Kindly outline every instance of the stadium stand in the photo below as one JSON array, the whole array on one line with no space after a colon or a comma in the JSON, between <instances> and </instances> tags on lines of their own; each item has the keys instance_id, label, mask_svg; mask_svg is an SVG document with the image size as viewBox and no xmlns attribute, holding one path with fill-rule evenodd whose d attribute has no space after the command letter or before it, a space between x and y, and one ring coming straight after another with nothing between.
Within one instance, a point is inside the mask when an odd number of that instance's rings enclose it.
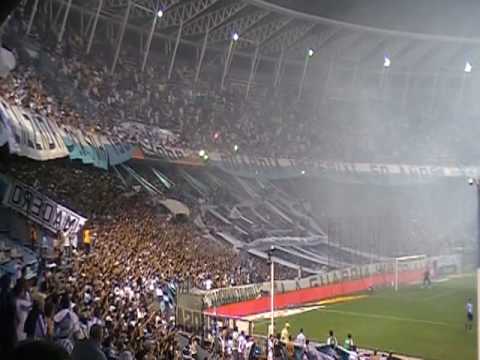
<instances>
[{"instance_id":1,"label":"stadium stand","mask_svg":"<svg viewBox=\"0 0 480 360\"><path fill-rule=\"evenodd\" d=\"M209 160L196 155L201 150L234 155L240 148L242 154L303 159L321 154L324 159L364 159L361 143L367 135L349 127L347 121L322 122L323 116L348 118L355 110L355 104L342 104L342 115L330 111L323 115L309 98L298 100L288 85L274 90L257 84L248 98L231 77L223 90L218 83L218 70L214 59L206 66L199 82L195 81L195 64L186 57L177 60L172 76L168 79L169 65L158 48L152 51L151 58L144 71L140 71L137 52L129 38L123 49L115 72L108 69L116 45L100 36L90 54L86 54L87 41L69 24L60 42L58 31L47 22L47 6L41 6L37 18L29 25L32 1L26 1L10 18L3 31L3 40L15 53L18 66L4 78L0 79L1 120L28 115L56 123L63 134L65 155L40 160L14 151L12 143L25 141L35 151L38 144L12 129L0 150L0 195L6 197L0 209L0 317L2 321L0 337L0 355L12 356L15 346L25 340L50 340L75 359L85 342L102 349L100 357L110 359L190 359L216 352L215 343L219 338L232 345L241 336L245 342L244 359L254 359L259 341L227 325L222 331L216 324L206 336L212 346L205 353L196 337L180 340L176 314L177 293L193 291L203 294L219 288L219 294L209 306L239 301L260 300L265 295L262 286L270 280L267 248L275 243L275 279L293 281L304 275L323 276L333 270L370 264L384 260L383 256L355 249L348 243L331 242L323 224L284 184L260 177L245 178L206 165ZM113 139L108 145L128 149L128 157L113 161L110 153L105 161L72 156L79 146L71 139L77 136L92 139ZM78 223L70 230L63 218L50 224L37 217L40 207L45 214L46 204L62 210ZM272 337L263 352L270 356L279 342ZM174 157L183 148L192 149L194 156ZM158 150L169 155L168 159L151 156ZM412 149L402 143L397 157ZM87 141L84 148L106 148ZM21 205L13 207L17 189ZM323 126L321 131L312 131L314 124ZM236 293L233 287L246 286ZM355 144L346 150L345 144Z\"/></svg>"}]
</instances>

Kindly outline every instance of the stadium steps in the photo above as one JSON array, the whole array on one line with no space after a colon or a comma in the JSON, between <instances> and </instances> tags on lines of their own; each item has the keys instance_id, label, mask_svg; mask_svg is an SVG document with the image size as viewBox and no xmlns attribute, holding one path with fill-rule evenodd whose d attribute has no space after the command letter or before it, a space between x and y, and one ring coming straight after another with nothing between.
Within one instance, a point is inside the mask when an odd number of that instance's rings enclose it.
<instances>
[{"instance_id":1,"label":"stadium steps","mask_svg":"<svg viewBox=\"0 0 480 360\"><path fill-rule=\"evenodd\" d=\"M298 251L296 251L294 247L290 247L278 246L277 248L278 250L283 252L295 258L299 259L298 263L307 263L310 268L314 268L318 270L316 271L321 271L323 267L324 267L328 266L327 261L322 260L324 259L320 259L307 255L306 255ZM274 256L278 256L277 252ZM302 267L303 269L303 265L301 265Z\"/></svg>"},{"instance_id":2,"label":"stadium steps","mask_svg":"<svg viewBox=\"0 0 480 360\"><path fill-rule=\"evenodd\" d=\"M280 258L275 257L275 263L292 269L299 270L300 266L299 265L287 260ZM251 249L247 252L252 255L260 258L266 260L268 260L268 256L266 252L255 249ZM316 274L320 272L319 270L313 269L309 267L305 267L301 266L302 270L305 273Z\"/></svg>"},{"instance_id":3,"label":"stadium steps","mask_svg":"<svg viewBox=\"0 0 480 360\"><path fill-rule=\"evenodd\" d=\"M343 268L347 267L351 265L350 263L340 261L336 259L331 256L323 256L325 255L320 256L320 255L316 253L302 248L303 247L297 246L292 246L290 249L299 253L300 255L303 254L302 256L307 256L325 265L330 267Z\"/></svg>"}]
</instances>

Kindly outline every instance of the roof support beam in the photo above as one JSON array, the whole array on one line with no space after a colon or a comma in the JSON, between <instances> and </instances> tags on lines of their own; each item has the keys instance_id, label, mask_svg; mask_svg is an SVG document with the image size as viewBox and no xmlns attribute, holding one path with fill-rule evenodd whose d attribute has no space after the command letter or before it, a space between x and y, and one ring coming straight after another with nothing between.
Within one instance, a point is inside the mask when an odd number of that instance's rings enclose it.
<instances>
[{"instance_id":1,"label":"roof support beam","mask_svg":"<svg viewBox=\"0 0 480 360\"><path fill-rule=\"evenodd\" d=\"M114 25L115 24L121 26L124 18L106 11L101 11L99 18L103 19L108 24ZM76 4L72 4L72 10L79 11L84 10L86 15L95 16L95 9L87 8ZM192 47L202 48L201 42L185 39L183 31L182 36L181 43ZM137 25L127 23L126 28L138 34L145 33L146 30ZM154 37L171 41L175 41L176 38L164 33L159 32L155 32ZM208 49L218 53L223 52L225 50L224 46L220 46L210 45ZM279 58L267 55L263 55L262 60L268 61L273 63ZM238 51L236 55L246 58L251 58L252 54L244 51ZM301 62L294 59L285 60L290 64L296 66L301 66ZM68 0L51 0L58 4L66 4Z\"/></svg>"},{"instance_id":2,"label":"roof support beam","mask_svg":"<svg viewBox=\"0 0 480 360\"><path fill-rule=\"evenodd\" d=\"M195 19L189 23L185 25L183 33L184 33L184 36L190 36L194 35L203 34L216 28L224 23L234 16L246 7L244 3L239 1L235 1L233 5L224 7L212 12L210 12Z\"/></svg>"},{"instance_id":3,"label":"roof support beam","mask_svg":"<svg viewBox=\"0 0 480 360\"><path fill-rule=\"evenodd\" d=\"M246 48L251 46L251 43L259 44L259 45L269 38L278 31L283 28L290 23L293 19L283 17L270 22L258 26L245 33L242 34L240 40L248 39L250 41L241 41L238 45L238 49Z\"/></svg>"},{"instance_id":4,"label":"roof support beam","mask_svg":"<svg viewBox=\"0 0 480 360\"><path fill-rule=\"evenodd\" d=\"M330 29L323 32L319 35L314 33L312 36L308 37L303 41L299 43L295 43L295 44L289 51L289 55L292 56L301 53L303 57L307 48L311 48L318 53L322 47L329 41L339 33L340 29Z\"/></svg>"},{"instance_id":5,"label":"roof support beam","mask_svg":"<svg viewBox=\"0 0 480 360\"><path fill-rule=\"evenodd\" d=\"M219 42L228 41L231 37L233 33L237 32L240 36L256 25L270 13L264 10L259 10L246 16L236 19L230 22L218 29L212 32L209 39L210 43L215 42Z\"/></svg>"},{"instance_id":6,"label":"roof support beam","mask_svg":"<svg viewBox=\"0 0 480 360\"><path fill-rule=\"evenodd\" d=\"M263 53L279 53L283 50L284 51L292 46L301 39L317 25L314 23L302 23L302 24L290 30L283 32L269 40L264 43L263 48Z\"/></svg>"},{"instance_id":7,"label":"roof support beam","mask_svg":"<svg viewBox=\"0 0 480 360\"><path fill-rule=\"evenodd\" d=\"M163 29L174 26L180 26L181 23L184 26L199 15L212 6L216 4L222 0L194 0L186 3L175 7L165 14L164 18L159 26L159 29Z\"/></svg>"}]
</instances>

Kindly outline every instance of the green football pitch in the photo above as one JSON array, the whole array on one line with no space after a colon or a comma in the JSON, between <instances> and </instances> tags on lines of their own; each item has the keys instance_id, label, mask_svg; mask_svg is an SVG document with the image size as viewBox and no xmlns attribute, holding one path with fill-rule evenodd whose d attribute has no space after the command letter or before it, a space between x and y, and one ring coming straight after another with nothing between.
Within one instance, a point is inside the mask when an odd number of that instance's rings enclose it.
<instances>
[{"instance_id":1,"label":"green football pitch","mask_svg":"<svg viewBox=\"0 0 480 360\"><path fill-rule=\"evenodd\" d=\"M396 353L414 356L430 360L458 359L465 360L476 359L476 331L465 331L466 315L465 305L468 298L473 300L476 316L475 276L469 275L433 284L431 288L424 288L417 286L402 288L396 293L391 289L378 290L364 298L342 303L327 305L323 308L309 311L276 320L276 328L281 329L286 321L291 325L290 332L294 337L301 327L308 338L322 342L326 340L330 329L334 330L341 345L348 332L352 334L357 345L362 348L379 349ZM255 333L266 334L267 321L261 321L255 324Z\"/></svg>"}]
</instances>

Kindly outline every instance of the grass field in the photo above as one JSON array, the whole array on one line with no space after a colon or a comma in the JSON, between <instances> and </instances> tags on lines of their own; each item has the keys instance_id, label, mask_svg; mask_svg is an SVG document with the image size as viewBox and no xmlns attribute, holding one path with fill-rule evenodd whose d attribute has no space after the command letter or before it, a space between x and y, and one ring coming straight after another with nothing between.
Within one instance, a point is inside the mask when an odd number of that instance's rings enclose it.
<instances>
[{"instance_id":1,"label":"grass field","mask_svg":"<svg viewBox=\"0 0 480 360\"><path fill-rule=\"evenodd\" d=\"M476 359L476 331L465 332L466 317L465 304L469 297L476 305L475 288L475 277L472 275L433 284L431 289L424 289L419 286L403 288L397 294L391 289L379 290L366 298L338 304L328 305L324 308L310 311L276 320L276 328L281 329L286 321L291 325L290 333L295 335L302 326L307 337L324 342L330 329L334 330L341 345L348 332L352 334L358 346L366 348L377 348L388 351L415 356L430 360L458 359L465 360ZM257 333L266 334L267 321L260 321L255 327Z\"/></svg>"}]
</instances>

